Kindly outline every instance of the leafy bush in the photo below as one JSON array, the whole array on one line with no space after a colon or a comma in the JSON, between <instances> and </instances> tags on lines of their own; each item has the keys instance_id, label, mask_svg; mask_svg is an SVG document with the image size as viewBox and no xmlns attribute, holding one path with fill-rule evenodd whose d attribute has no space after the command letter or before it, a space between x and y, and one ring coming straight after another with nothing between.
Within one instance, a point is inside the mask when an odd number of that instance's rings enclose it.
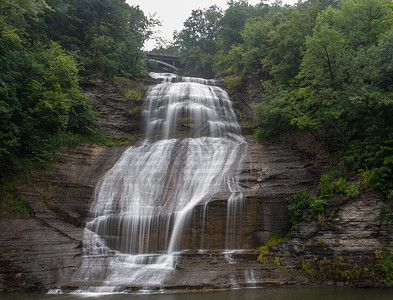
<instances>
[{"instance_id":1,"label":"leafy bush","mask_svg":"<svg viewBox=\"0 0 393 300\"><path fill-rule=\"evenodd\" d=\"M365 187L365 188L379 190L384 191L392 187L393 184L391 180L392 176L392 169L386 166L384 166L379 168L375 168L371 170L359 170L360 173L363 178L363 183Z\"/></svg>"},{"instance_id":2,"label":"leafy bush","mask_svg":"<svg viewBox=\"0 0 393 300\"><path fill-rule=\"evenodd\" d=\"M388 220L389 215L388 214L387 207L386 203L381 201L379 204L379 211L378 220L380 220L386 227L390 227L393 226L393 220Z\"/></svg>"},{"instance_id":3,"label":"leafy bush","mask_svg":"<svg viewBox=\"0 0 393 300\"><path fill-rule=\"evenodd\" d=\"M309 200L308 194L305 190L300 192L296 193L287 199L288 203L289 203L288 207L289 221L292 225L292 229L296 227L299 223L304 213L304 210L307 208Z\"/></svg>"},{"instance_id":4,"label":"leafy bush","mask_svg":"<svg viewBox=\"0 0 393 300\"><path fill-rule=\"evenodd\" d=\"M313 197L312 198L310 204L310 214L308 220L311 221L314 216L317 215L319 216L319 220L320 219L325 210L326 200L322 199L321 197L315 196Z\"/></svg>"},{"instance_id":5,"label":"leafy bush","mask_svg":"<svg viewBox=\"0 0 393 300\"><path fill-rule=\"evenodd\" d=\"M320 178L319 189L321 197L325 198L329 198L333 196L334 194L335 189L335 185L333 183L333 179L330 173L325 173L327 174L323 174Z\"/></svg>"},{"instance_id":6,"label":"leafy bush","mask_svg":"<svg viewBox=\"0 0 393 300\"><path fill-rule=\"evenodd\" d=\"M125 92L124 96L128 99L136 101L140 101L142 99L143 93L141 90L135 89L137 90L129 90Z\"/></svg>"},{"instance_id":7,"label":"leafy bush","mask_svg":"<svg viewBox=\"0 0 393 300\"><path fill-rule=\"evenodd\" d=\"M339 174L332 169L327 173L326 173L321 176L319 185L320 195L323 198L330 198L336 193L353 198L356 198L359 194L361 183L360 181L352 181L348 182L344 177L339 176L337 180L336 176Z\"/></svg>"},{"instance_id":8,"label":"leafy bush","mask_svg":"<svg viewBox=\"0 0 393 300\"><path fill-rule=\"evenodd\" d=\"M334 190L338 192L342 195L347 196L352 198L356 198L359 195L360 183L359 181L353 182L349 182L345 179L341 177L339 177L339 179L333 183L334 187Z\"/></svg>"},{"instance_id":9,"label":"leafy bush","mask_svg":"<svg viewBox=\"0 0 393 300\"><path fill-rule=\"evenodd\" d=\"M393 253L391 250L387 250L377 249L375 253L376 257L378 261L378 266L380 269L383 277L379 279L381 280L379 281L393 283Z\"/></svg>"},{"instance_id":10,"label":"leafy bush","mask_svg":"<svg viewBox=\"0 0 393 300\"><path fill-rule=\"evenodd\" d=\"M243 77L240 75L232 75L224 78L224 87L229 90L241 90L243 86Z\"/></svg>"},{"instance_id":11,"label":"leafy bush","mask_svg":"<svg viewBox=\"0 0 393 300\"><path fill-rule=\"evenodd\" d=\"M264 255L269 254L271 254L270 249L270 248L278 245L278 244L283 242L287 240L287 238L282 238L279 233L275 232L272 232L271 238L267 241L266 241L264 245L259 247L258 248L257 250L261 253L258 258L257 260L259 261L263 260Z\"/></svg>"},{"instance_id":12,"label":"leafy bush","mask_svg":"<svg viewBox=\"0 0 393 300\"><path fill-rule=\"evenodd\" d=\"M12 91L13 98L5 98L4 106L8 109L6 110L7 124L1 124L0 131L0 139L5 141L4 147L0 153L0 167L7 173L18 172L23 165L28 161L41 163L51 158L56 146L56 137L62 132L69 132L83 134L91 134L95 132L94 123L97 118L97 114L93 112L92 106L86 96L82 95L78 83L78 71L77 64L73 56L64 50L56 43L52 43L48 47L38 44L27 53L20 52L20 60L13 70L3 70L8 76L17 82L11 83L0 79L0 83ZM10 140L10 132L14 140Z\"/></svg>"}]
</instances>

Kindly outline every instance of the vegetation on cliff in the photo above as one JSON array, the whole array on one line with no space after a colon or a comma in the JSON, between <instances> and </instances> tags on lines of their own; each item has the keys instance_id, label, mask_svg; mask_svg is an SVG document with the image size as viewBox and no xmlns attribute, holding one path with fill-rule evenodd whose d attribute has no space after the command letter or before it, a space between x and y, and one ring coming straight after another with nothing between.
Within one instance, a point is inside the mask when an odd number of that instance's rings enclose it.
<instances>
[{"instance_id":1,"label":"vegetation on cliff","mask_svg":"<svg viewBox=\"0 0 393 300\"><path fill-rule=\"evenodd\" d=\"M124 0L28 0L24 1L14 0L0 0L0 165L2 176L15 174L30 166L39 164L51 157L56 149L70 140L80 140L84 137L94 135L96 131L94 124L97 118L90 102L81 92L78 79L81 72L99 73L111 76L118 74L137 76L145 72L144 54L141 49L145 41L151 34L150 28L155 21L148 19L139 8L128 5Z\"/></svg>"},{"instance_id":2,"label":"vegetation on cliff","mask_svg":"<svg viewBox=\"0 0 393 300\"><path fill-rule=\"evenodd\" d=\"M371 222L383 231L390 232L393 220L391 212L393 193L393 47L393 3L389 0L303 0L293 6L284 6L278 1L271 5L262 3L252 6L246 1L229 1L228 9L223 11L214 6L207 9L194 11L185 23L184 29L177 34L175 44L184 63L186 73L221 78L228 89L246 93L251 84L259 86L260 94L253 107L257 120L255 135L260 142L289 135L298 134L308 139L304 143L317 143L316 162L326 166L325 172L316 191L296 193L289 200L289 217L294 229L301 224L294 234L306 241L304 247L297 255L307 254L311 257L316 257L320 248L324 249L321 253L326 256L329 249L339 248L340 238L326 244L322 239L313 241L304 236L308 226L314 226L316 232L323 231L324 224L332 225L338 222L335 216L345 204L366 199L370 189L379 197L373 204L361 204L375 207L379 214ZM355 280L360 281L365 277L381 282L391 283L392 273L392 251L388 244L390 237L383 242L387 249L377 251L372 260L373 268L365 265L353 272L346 268L351 264L339 257L332 256L332 260L318 260L319 265L308 265L313 259L303 261L302 267L305 273L341 281ZM310 267L319 268L320 273L311 271ZM331 234L338 233L332 229L324 228Z\"/></svg>"},{"instance_id":3,"label":"vegetation on cliff","mask_svg":"<svg viewBox=\"0 0 393 300\"><path fill-rule=\"evenodd\" d=\"M275 139L283 132L295 128L308 132L330 157L340 157L341 165L349 167L355 174L359 171L364 177L367 187L381 190L389 194L393 187L393 92L392 88L393 72L393 3L388 0L310 0L300 2L293 6L284 6L278 2L271 5L263 3L253 6L246 1L230 1L227 11L220 11L215 5L206 10L195 10L185 23L185 27L176 37L179 54L185 64L185 72L225 78L223 83L230 89L244 90L248 79L255 78L262 91L258 102L253 106L258 118L256 135L259 140Z\"/></svg>"}]
</instances>

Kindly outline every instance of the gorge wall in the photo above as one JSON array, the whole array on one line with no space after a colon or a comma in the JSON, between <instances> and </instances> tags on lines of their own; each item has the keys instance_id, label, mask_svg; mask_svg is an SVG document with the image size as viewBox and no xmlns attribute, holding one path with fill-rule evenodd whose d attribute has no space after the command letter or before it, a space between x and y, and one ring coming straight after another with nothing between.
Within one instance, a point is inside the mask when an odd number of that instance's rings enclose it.
<instances>
[{"instance_id":1,"label":"gorge wall","mask_svg":"<svg viewBox=\"0 0 393 300\"><path fill-rule=\"evenodd\" d=\"M290 230L287 211L287 198L298 191L315 189L321 169L314 166L312 158L288 143L275 142L259 144L251 137L247 137L250 154L240 173L240 182L246 196L243 229L243 246L251 251L239 260L252 263L254 268L260 268L261 285L310 283L310 279L301 272L289 273L284 268L297 270L301 269L302 260L317 257L323 257L328 260L341 255L355 260L367 257L371 260L376 247L387 247L392 233L391 229L381 228L377 213L378 195L364 195L357 199L331 204L340 206L334 217L321 224L309 224L305 221L292 235L293 239L273 249L279 263L270 255L260 262L256 261L258 254L253 250L268 240L274 231L284 235ZM0 238L0 291L44 291L60 282L65 285L81 264L83 231L95 186L101 176L111 168L128 145L110 146L84 144L64 152L57 153L46 169L33 171L18 184L17 191L25 197L32 212L30 216L13 215L9 214L0 217L0 227L2 231ZM102 79L95 79L83 84L84 90L98 111L102 113L101 129L117 138L126 140L130 134L140 133L141 118L129 113L134 104L124 100L116 85ZM177 267L187 279L186 273L216 274L206 278L206 284L200 288L225 288L225 272L214 255L195 258L192 253L181 258ZM215 237L218 230L222 230L226 213L223 203L227 198L218 197L208 205L208 230L204 233L211 243L223 244ZM186 240L190 245L202 226L196 221L191 221L185 230ZM252 118L246 99L242 98L245 109L238 106L244 113L246 119ZM184 279L183 287L191 283ZM140 88L147 85L142 82ZM192 265L191 270L185 267ZM193 214L199 213L197 208ZM180 283L174 281L173 286Z\"/></svg>"},{"instance_id":2,"label":"gorge wall","mask_svg":"<svg viewBox=\"0 0 393 300\"><path fill-rule=\"evenodd\" d=\"M84 144L64 152L58 152L46 170L34 170L18 184L17 191L24 196L32 212L30 216L12 215L8 214L0 217L0 226L3 232L0 238L1 247L0 290L4 291L25 290L44 290L60 281L66 282L80 265L82 252L82 239L85 220L91 203L95 185L99 179L119 158L127 146L106 146L90 144ZM248 137L250 155L241 172L240 184L244 187L246 197L244 231L244 248L253 249L262 244L269 238L272 232L286 233L289 228L288 217L286 211L286 198L294 192L312 186L315 180L313 169L299 152L284 144L274 143L262 145L257 143ZM85 93L92 102L97 111L101 112L103 121L99 124L102 130L119 139L126 139L128 135L141 132L141 117L128 113L134 104L124 100L117 85L99 78L82 82ZM208 205L209 230L204 233L214 249L214 243L223 244L221 240L215 240L216 231L223 230L223 221L226 217L225 204L226 199L218 197ZM196 222L191 222L186 230L186 240L192 240L200 225ZM147 86L143 81L138 87ZM252 260L256 261L255 253Z\"/></svg>"},{"instance_id":3,"label":"gorge wall","mask_svg":"<svg viewBox=\"0 0 393 300\"><path fill-rule=\"evenodd\" d=\"M353 198L340 195L336 195L326 201L324 213L316 219L309 220L309 208L305 209L302 219L298 226L290 231L289 240L272 247L272 252L264 255L264 260L273 263L290 272L300 271L295 281L302 284L345 285L363 287L386 286L393 286L393 226L386 224L381 216L381 210L380 206L382 202L386 204L385 214L390 221L393 215L393 202L386 194L361 188L359 195ZM297 130L284 134L282 139L288 142L274 144L282 147L291 145L299 151L314 168L307 168L314 172L314 185L302 183L300 178L297 186L298 190L308 190L312 196L316 192L320 175L328 170L330 161L322 151L320 143L308 133ZM245 127L256 120L250 109L250 105L257 102L261 92L260 77L248 77L244 92L230 91L229 93L236 109L244 112L239 115ZM284 191L283 186L271 188L279 194ZM280 278L280 283L290 283L289 279L284 276ZM276 159L280 160L280 155L269 158L269 163ZM299 169L292 174L297 177L303 171ZM269 148L269 143L262 143L264 149ZM306 280L301 279L300 273L307 276ZM293 163L297 158L288 158ZM268 184L270 178L261 185Z\"/></svg>"}]
</instances>

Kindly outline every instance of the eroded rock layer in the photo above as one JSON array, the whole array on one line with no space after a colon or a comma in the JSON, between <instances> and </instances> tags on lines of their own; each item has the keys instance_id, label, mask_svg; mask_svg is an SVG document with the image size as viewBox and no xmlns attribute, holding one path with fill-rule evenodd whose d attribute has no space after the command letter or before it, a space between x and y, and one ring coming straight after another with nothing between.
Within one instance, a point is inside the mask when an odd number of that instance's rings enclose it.
<instances>
[{"instance_id":1,"label":"eroded rock layer","mask_svg":"<svg viewBox=\"0 0 393 300\"><path fill-rule=\"evenodd\" d=\"M365 258L370 262L375 256L375 249L389 246L392 230L382 226L378 218L378 203L382 200L379 195L369 193L354 199L330 203L329 213L335 209L335 214L323 222L309 224L305 221L292 235L293 239L274 249L274 253L279 259L279 263L268 255L262 262L257 262L258 254L253 250L268 240L273 231L285 235L289 229L286 198L298 191L314 189L320 172L310 164L310 159L284 142L257 144L252 138L247 137L249 154L240 173L239 183L244 190L245 201L234 233L244 249L249 249L244 255L238 254L219 255L217 251L225 245L225 237L222 233L226 228L228 195L217 195L206 207L200 206L194 210L192 219L186 226L182 239L182 248L187 249L178 259L175 276L166 283L166 289L183 289L230 288L304 283L308 281L303 274L283 271L282 267L302 269L302 261L318 260L332 261L338 257L356 262ZM34 171L17 186L18 191L25 197L32 212L30 216L8 215L0 216L0 291L45 290L60 283L64 288L68 285L75 289L76 283L69 282L81 264L83 231L95 186L103 174L111 168L125 150L126 146L81 145L69 151L58 153L47 169ZM110 116L112 109L106 110L102 107L107 106L122 110L126 109L127 103L120 99L114 86L110 88L111 92L105 97L105 88L100 92L101 87L90 86L87 93L99 111ZM103 129L117 137L124 137L131 130L126 123L129 114L122 112L120 117L113 117ZM200 252L195 249L202 242L203 248L212 250ZM123 125L115 123L120 119ZM203 213L207 218L200 218Z\"/></svg>"},{"instance_id":2,"label":"eroded rock layer","mask_svg":"<svg viewBox=\"0 0 393 300\"><path fill-rule=\"evenodd\" d=\"M81 263L83 230L87 214L90 206L95 185L99 179L118 159L125 147L110 147L94 145L81 145L70 151L58 154L47 170L34 171L17 189L25 196L33 212L31 217L13 216L4 216L0 218L2 260L15 269L11 275L4 275L7 270L3 270L3 289L8 289L10 284L28 282L28 287L45 289L58 282L68 281ZM285 199L294 191L311 186L313 182L312 169L288 146L281 144L271 144L261 145L249 138L250 155L241 173L240 182L244 189L246 196L243 221L237 231L243 242L243 249L254 249L268 239L272 232L286 233L289 227ZM195 210L195 217L188 225L183 238L184 248L192 247L194 241L203 239L207 249L221 249L225 244L223 232L226 225L226 195L221 199L217 198L208 205L203 231L199 215L204 208L200 207ZM182 269L188 260L183 258ZM211 281L210 285L218 284ZM253 264L257 264L253 257Z\"/></svg>"}]
</instances>

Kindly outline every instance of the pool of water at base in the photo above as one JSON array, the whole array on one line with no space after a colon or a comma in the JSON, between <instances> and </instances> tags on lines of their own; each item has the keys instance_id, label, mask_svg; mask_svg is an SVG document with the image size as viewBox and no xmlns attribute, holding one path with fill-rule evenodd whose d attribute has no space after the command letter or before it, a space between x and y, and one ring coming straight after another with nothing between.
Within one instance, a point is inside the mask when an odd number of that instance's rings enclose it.
<instances>
[{"instance_id":1,"label":"pool of water at base","mask_svg":"<svg viewBox=\"0 0 393 300\"><path fill-rule=\"evenodd\" d=\"M393 288L370 289L340 288L262 288L260 289L250 289L226 291L214 292L174 293L156 294L141 293L137 294L80 294L76 295L66 294L54 294L50 295L34 294L0 294L0 300L67 300L88 299L111 300L201 300L271 300L363 300L393 300Z\"/></svg>"}]
</instances>

